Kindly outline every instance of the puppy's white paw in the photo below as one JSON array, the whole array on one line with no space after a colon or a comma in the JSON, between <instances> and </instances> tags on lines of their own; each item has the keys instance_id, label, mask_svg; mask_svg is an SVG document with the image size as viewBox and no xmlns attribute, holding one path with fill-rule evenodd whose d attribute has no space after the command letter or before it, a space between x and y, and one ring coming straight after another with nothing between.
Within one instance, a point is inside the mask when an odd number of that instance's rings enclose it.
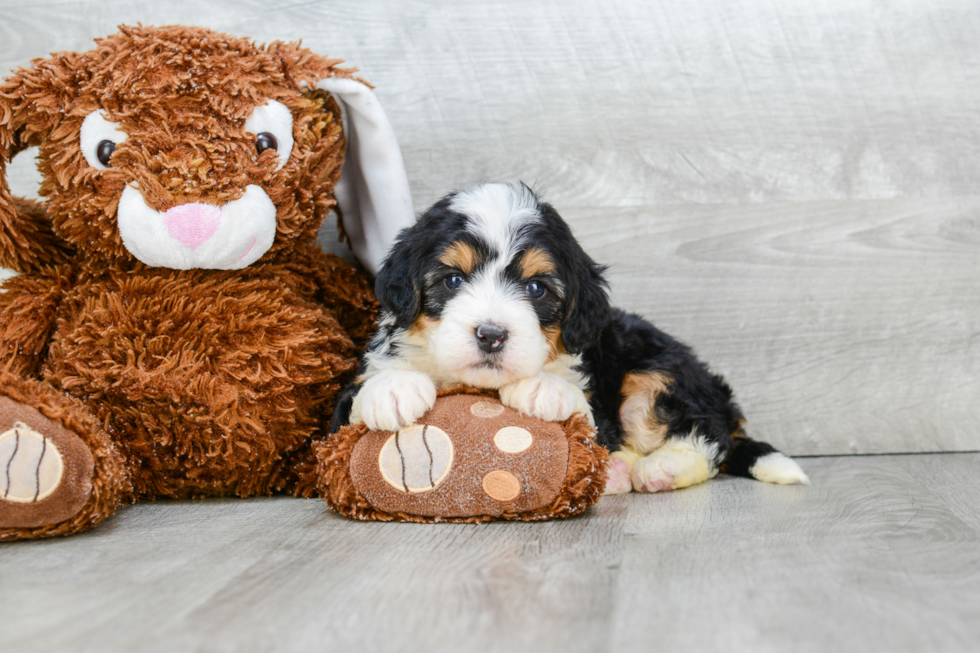
<instances>
[{"instance_id":1,"label":"puppy's white paw","mask_svg":"<svg viewBox=\"0 0 980 653\"><path fill-rule=\"evenodd\" d=\"M633 488L631 477L632 465L639 459L639 455L628 451L620 451L611 453L604 495L616 495L630 492Z\"/></svg>"},{"instance_id":2,"label":"puppy's white paw","mask_svg":"<svg viewBox=\"0 0 980 653\"><path fill-rule=\"evenodd\" d=\"M632 469L631 476L633 487L637 492L657 492L679 489L704 482L717 474L717 469L698 443L691 443L685 440L669 441L659 449L635 462Z\"/></svg>"},{"instance_id":3,"label":"puppy's white paw","mask_svg":"<svg viewBox=\"0 0 980 653\"><path fill-rule=\"evenodd\" d=\"M522 379L512 384L502 386L499 390L501 402L525 414L547 421L565 421L575 412L582 412L594 424L588 401L580 389L559 376L545 371L536 375Z\"/></svg>"},{"instance_id":4,"label":"puppy's white paw","mask_svg":"<svg viewBox=\"0 0 980 653\"><path fill-rule=\"evenodd\" d=\"M351 423L363 422L369 429L395 431L415 423L427 411L433 407L437 393L435 385L429 376L419 372L400 370L385 370L365 381L353 402L350 419Z\"/></svg>"}]
</instances>

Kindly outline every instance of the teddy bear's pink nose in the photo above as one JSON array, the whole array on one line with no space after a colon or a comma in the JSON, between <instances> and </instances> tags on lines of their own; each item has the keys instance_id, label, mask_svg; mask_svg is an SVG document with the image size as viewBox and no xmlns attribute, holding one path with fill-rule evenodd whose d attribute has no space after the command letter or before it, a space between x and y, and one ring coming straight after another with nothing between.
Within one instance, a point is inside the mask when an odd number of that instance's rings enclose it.
<instances>
[{"instance_id":1,"label":"teddy bear's pink nose","mask_svg":"<svg viewBox=\"0 0 980 653\"><path fill-rule=\"evenodd\" d=\"M163 220L171 235L187 248L194 250L209 239L217 230L220 224L221 216L220 208L212 205L195 202L172 207L163 214Z\"/></svg>"}]
</instances>

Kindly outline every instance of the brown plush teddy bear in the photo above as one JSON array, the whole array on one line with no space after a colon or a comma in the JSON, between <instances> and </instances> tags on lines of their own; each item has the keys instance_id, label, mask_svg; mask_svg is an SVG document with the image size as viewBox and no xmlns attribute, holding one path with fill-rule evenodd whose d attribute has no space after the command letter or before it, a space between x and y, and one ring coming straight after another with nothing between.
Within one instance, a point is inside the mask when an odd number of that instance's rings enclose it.
<instances>
[{"instance_id":1,"label":"brown plush teddy bear","mask_svg":"<svg viewBox=\"0 0 980 653\"><path fill-rule=\"evenodd\" d=\"M366 341L377 311L367 274L316 247L317 230L338 197L345 235L369 272L374 272L395 234L414 220L402 163L390 126L369 88L336 64L292 43L262 45L195 27L125 27L85 53L60 53L19 70L0 87L0 265L19 272L0 289L0 541L63 535L91 528L113 513L122 500L157 497L250 496L282 491L305 496L314 490L313 442L324 433L337 389L354 373L356 352ZM6 162L20 150L37 144L43 204L11 197L3 173Z\"/></svg>"}]
</instances>

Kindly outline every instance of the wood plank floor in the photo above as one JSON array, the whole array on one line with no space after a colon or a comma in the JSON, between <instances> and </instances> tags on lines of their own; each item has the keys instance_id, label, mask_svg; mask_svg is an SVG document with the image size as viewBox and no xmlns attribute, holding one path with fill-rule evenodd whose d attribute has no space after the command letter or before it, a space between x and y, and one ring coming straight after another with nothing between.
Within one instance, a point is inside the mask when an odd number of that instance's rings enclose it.
<instances>
[{"instance_id":1,"label":"wood plank floor","mask_svg":"<svg viewBox=\"0 0 980 653\"><path fill-rule=\"evenodd\" d=\"M422 525L352 523L329 512L320 501L284 498L143 504L126 508L94 532L67 539L0 546L0 637L5 651L535 651L903 651L976 651L980 636L980 454L950 454L802 459L812 487L778 487L727 477L668 495L609 497L583 518L546 524Z\"/></svg>"}]
</instances>

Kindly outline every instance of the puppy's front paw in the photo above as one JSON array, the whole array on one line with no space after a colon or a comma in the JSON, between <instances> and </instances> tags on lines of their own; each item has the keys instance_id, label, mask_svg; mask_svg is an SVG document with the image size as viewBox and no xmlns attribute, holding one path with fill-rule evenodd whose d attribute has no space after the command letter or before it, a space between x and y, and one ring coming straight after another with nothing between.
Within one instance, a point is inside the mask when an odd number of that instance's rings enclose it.
<instances>
[{"instance_id":1,"label":"puppy's front paw","mask_svg":"<svg viewBox=\"0 0 980 653\"><path fill-rule=\"evenodd\" d=\"M435 386L430 377L422 373L402 370L385 370L365 381L354 400L351 411L351 423L364 422L369 429L395 431L415 423L426 412L433 407L437 394Z\"/></svg>"},{"instance_id":2,"label":"puppy's front paw","mask_svg":"<svg viewBox=\"0 0 980 653\"><path fill-rule=\"evenodd\" d=\"M592 423L591 409L586 398L580 389L555 374L542 372L534 376L525 378L512 384L502 386L499 390L501 402L523 413L547 421L562 421L567 419L575 412L583 412Z\"/></svg>"}]
</instances>

